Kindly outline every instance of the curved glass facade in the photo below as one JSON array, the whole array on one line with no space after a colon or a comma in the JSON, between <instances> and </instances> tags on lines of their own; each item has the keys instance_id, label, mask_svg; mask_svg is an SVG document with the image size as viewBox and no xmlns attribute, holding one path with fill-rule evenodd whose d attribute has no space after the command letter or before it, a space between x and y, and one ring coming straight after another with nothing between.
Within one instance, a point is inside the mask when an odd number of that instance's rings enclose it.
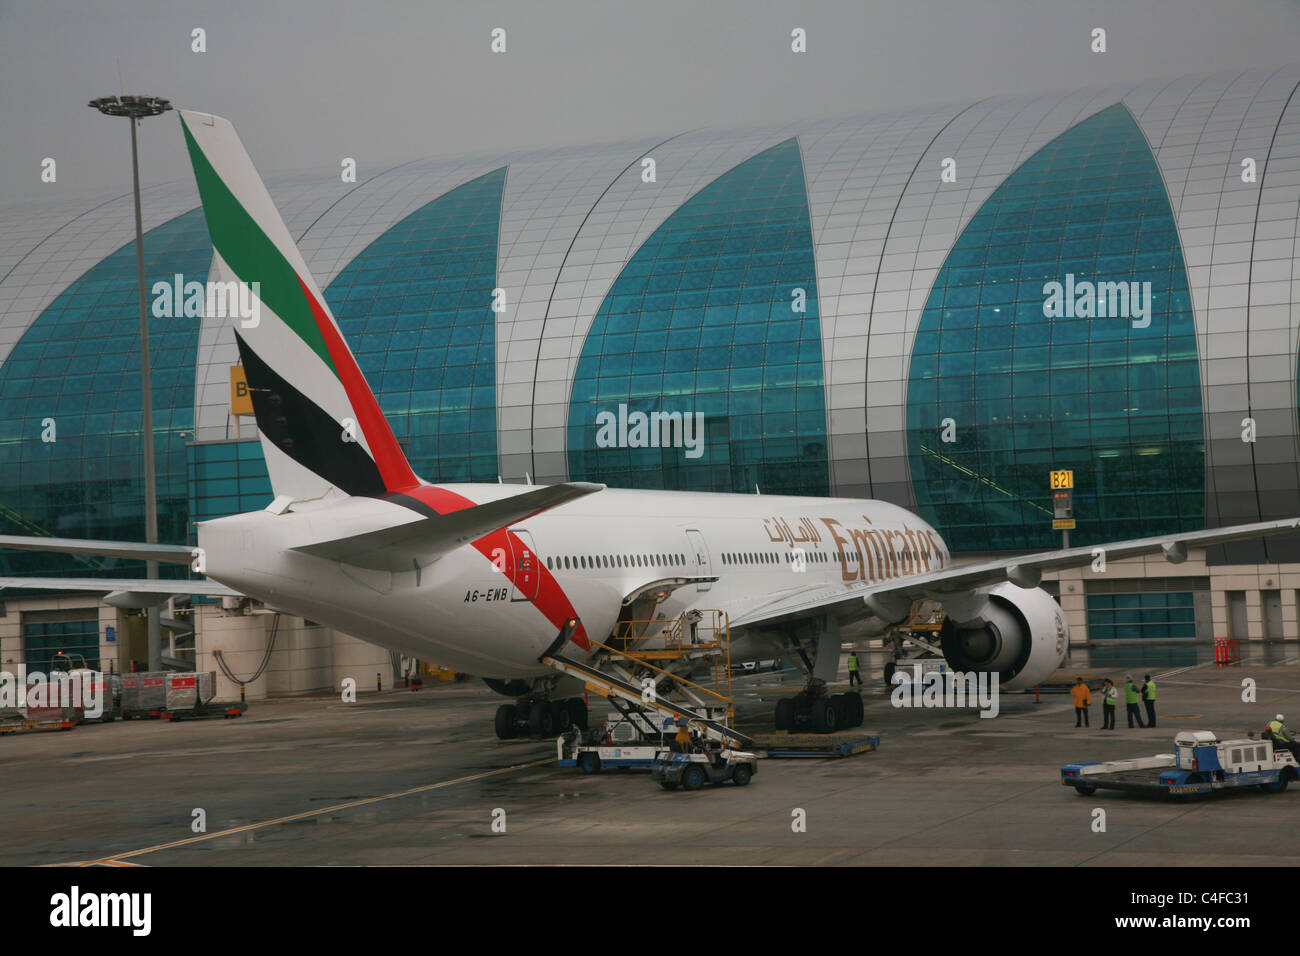
<instances>
[{"instance_id":1,"label":"curved glass facade","mask_svg":"<svg viewBox=\"0 0 1300 956\"><path fill-rule=\"evenodd\" d=\"M31 324L0 369L0 524L4 533L144 541L143 464L136 253L134 240L107 257L66 288ZM173 307L171 316L156 316L150 300L150 344L159 535L163 542L185 543L187 534L186 440L192 436L196 353L201 319ZM195 209L145 233L145 287L152 294L155 281L172 285L178 273L187 281L206 282L213 253L201 208ZM144 563L34 552L3 551L0 566L4 574L93 574L102 569L119 576L144 575ZM55 441L43 441L51 418Z\"/></svg>"},{"instance_id":2,"label":"curved glass facade","mask_svg":"<svg viewBox=\"0 0 1300 956\"><path fill-rule=\"evenodd\" d=\"M502 158L419 159L374 178L342 202L333 179L280 179L271 191L301 248L419 475L433 481L596 479L616 486L872 497L920 511L958 552L1055 547L1048 471L1074 470L1075 544L1287 516L1296 512L1300 415L1295 197L1300 175L1285 149L1300 135L1300 66L931 108L531 153ZM129 200L87 204L50 194L0 211L0 533L142 538L134 264ZM263 505L271 493L250 420L233 430L225 368L236 358L229 331L195 317L152 319L162 537L183 543L194 522ZM146 236L148 280L205 279L212 251L189 181L151 187L145 205L164 223ZM1211 564L1300 561L1300 535L1210 549ZM1078 309L1083 283L1151 283L1128 317ZM111 561L4 551L0 573L86 573ZM1259 182L1245 182L1224 156L1255 157ZM932 161L950 155L960 163L957 181L942 183ZM654 153L659 183L640 184L636 158ZM490 311L496 285L510 294L507 312ZM41 442L44 419L55 419L57 442ZM1242 419L1250 416L1257 441L1242 442Z\"/></svg>"},{"instance_id":3,"label":"curved glass facade","mask_svg":"<svg viewBox=\"0 0 1300 956\"><path fill-rule=\"evenodd\" d=\"M332 281L323 293L415 472L430 481L494 481L498 473L497 450L495 316L491 294L495 287L500 214L507 169L503 167L447 192L397 223L363 250Z\"/></svg>"},{"instance_id":4,"label":"curved glass facade","mask_svg":"<svg viewBox=\"0 0 1300 956\"><path fill-rule=\"evenodd\" d=\"M952 248L929 294L913 346L907 392L907 440L912 479L921 515L941 529L953 550L1048 548L1060 543L1054 530L1049 471L1074 469L1074 544L1148 535L1201 528L1204 514L1204 440L1195 326L1178 233L1159 169L1139 126L1121 103L1076 124L1030 157L982 205Z\"/></svg>"},{"instance_id":5,"label":"curved glass facade","mask_svg":"<svg viewBox=\"0 0 1300 956\"><path fill-rule=\"evenodd\" d=\"M829 494L825 398L814 254L803 167L796 139L786 140L741 163L693 195L646 240L619 274L595 316L580 355L570 397L567 449L570 477L624 487L747 492Z\"/></svg>"}]
</instances>

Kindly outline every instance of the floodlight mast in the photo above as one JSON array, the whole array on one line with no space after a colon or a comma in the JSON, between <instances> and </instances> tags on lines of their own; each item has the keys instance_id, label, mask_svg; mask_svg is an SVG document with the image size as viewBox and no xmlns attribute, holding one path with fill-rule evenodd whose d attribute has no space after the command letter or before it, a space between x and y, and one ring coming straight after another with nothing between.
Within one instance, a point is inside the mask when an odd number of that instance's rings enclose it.
<instances>
[{"instance_id":1,"label":"floodlight mast","mask_svg":"<svg viewBox=\"0 0 1300 956\"><path fill-rule=\"evenodd\" d=\"M127 117L130 125L135 227L141 363L143 464L145 491L145 534L147 542L152 544L158 541L154 433L151 387L151 372L143 248L143 240L137 135L137 124L145 117L156 116L173 108L168 100L154 96L126 94L93 99L87 105L106 115ZM158 605L146 609L148 625L148 670L162 670L161 634ZM147 561L147 578L158 578L158 561Z\"/></svg>"}]
</instances>

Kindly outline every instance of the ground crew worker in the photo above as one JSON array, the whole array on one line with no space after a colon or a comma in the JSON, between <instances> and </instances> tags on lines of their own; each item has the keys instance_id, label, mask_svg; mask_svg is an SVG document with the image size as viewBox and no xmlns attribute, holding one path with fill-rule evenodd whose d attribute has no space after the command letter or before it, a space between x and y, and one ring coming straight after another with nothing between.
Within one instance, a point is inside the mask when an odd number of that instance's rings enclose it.
<instances>
[{"instance_id":1,"label":"ground crew worker","mask_svg":"<svg viewBox=\"0 0 1300 956\"><path fill-rule=\"evenodd\" d=\"M1145 705L1148 726L1153 727L1157 727L1155 705L1156 697L1156 685L1149 674L1144 675L1144 684L1142 685L1141 692L1142 699Z\"/></svg>"},{"instance_id":2,"label":"ground crew worker","mask_svg":"<svg viewBox=\"0 0 1300 956\"><path fill-rule=\"evenodd\" d=\"M1115 714L1117 698L1117 690L1110 678L1106 678L1103 684L1102 693L1103 715L1103 729L1115 729Z\"/></svg>"},{"instance_id":3,"label":"ground crew worker","mask_svg":"<svg viewBox=\"0 0 1300 956\"><path fill-rule=\"evenodd\" d=\"M856 650L850 653L848 660L849 686L853 686L855 682L860 686L862 683L859 670L859 661Z\"/></svg>"},{"instance_id":4,"label":"ground crew worker","mask_svg":"<svg viewBox=\"0 0 1300 956\"><path fill-rule=\"evenodd\" d=\"M686 753L690 742L691 734L688 725L682 725L679 729L674 738L675 750L680 753Z\"/></svg>"},{"instance_id":5,"label":"ground crew worker","mask_svg":"<svg viewBox=\"0 0 1300 956\"><path fill-rule=\"evenodd\" d=\"M1274 720L1270 721L1267 727L1274 744L1274 750L1283 749L1289 750L1296 759L1300 762L1300 744L1295 741L1285 727L1283 714L1277 714Z\"/></svg>"},{"instance_id":6,"label":"ground crew worker","mask_svg":"<svg viewBox=\"0 0 1300 956\"><path fill-rule=\"evenodd\" d=\"M1128 724L1128 728L1133 729L1135 722L1140 729L1145 727L1139 705L1140 695L1133 683L1133 678L1130 674L1125 676L1126 682L1124 687Z\"/></svg>"},{"instance_id":7,"label":"ground crew worker","mask_svg":"<svg viewBox=\"0 0 1300 956\"><path fill-rule=\"evenodd\" d=\"M1076 723L1076 728L1083 726L1089 726L1089 709L1091 699L1090 690L1082 677L1077 677L1075 685L1069 690L1074 700Z\"/></svg>"}]
</instances>

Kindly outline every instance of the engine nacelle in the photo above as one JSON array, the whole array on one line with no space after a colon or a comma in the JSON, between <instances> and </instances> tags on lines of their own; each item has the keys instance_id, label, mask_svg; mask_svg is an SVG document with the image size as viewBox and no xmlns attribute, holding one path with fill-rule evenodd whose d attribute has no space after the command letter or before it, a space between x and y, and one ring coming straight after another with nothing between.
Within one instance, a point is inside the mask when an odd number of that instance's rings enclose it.
<instances>
[{"instance_id":1,"label":"engine nacelle","mask_svg":"<svg viewBox=\"0 0 1300 956\"><path fill-rule=\"evenodd\" d=\"M1022 588L1010 582L1005 582L983 592L987 597L979 616L969 621L957 621L950 615L943 624L940 635L942 649L949 667L957 671L998 672L1002 690L1018 690L1033 686L1049 676L1063 664L1068 643L1068 627L1059 604L1041 588Z\"/></svg>"}]
</instances>

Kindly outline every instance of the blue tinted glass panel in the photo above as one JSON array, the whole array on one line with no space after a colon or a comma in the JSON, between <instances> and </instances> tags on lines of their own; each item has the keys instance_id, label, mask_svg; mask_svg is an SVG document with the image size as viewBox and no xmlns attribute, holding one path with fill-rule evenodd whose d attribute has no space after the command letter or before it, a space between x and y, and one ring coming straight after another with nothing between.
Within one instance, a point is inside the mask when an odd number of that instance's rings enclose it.
<instances>
[{"instance_id":1,"label":"blue tinted glass panel","mask_svg":"<svg viewBox=\"0 0 1300 956\"><path fill-rule=\"evenodd\" d=\"M145 539L138 302L135 242L116 250L70 285L37 317L0 368L0 523L6 533L141 541ZM185 543L187 535L186 441L192 439L195 359L201 319L164 306L154 283L206 282L213 252L201 209L195 209L147 232L144 239L146 287L150 294L150 344L159 537L163 542ZM144 576L144 563L93 557L10 551L0 553L0 569L4 574ZM163 576L184 576L184 567L163 566Z\"/></svg>"},{"instance_id":2,"label":"blue tinted glass panel","mask_svg":"<svg viewBox=\"0 0 1300 956\"><path fill-rule=\"evenodd\" d=\"M624 487L750 492L826 495L829 490L823 369L811 229L799 144L793 138L760 153L713 181L675 211L642 245L618 277L594 319L579 358L570 402L567 439L570 477Z\"/></svg>"},{"instance_id":3,"label":"blue tinted glass panel","mask_svg":"<svg viewBox=\"0 0 1300 956\"><path fill-rule=\"evenodd\" d=\"M1073 544L1159 534L1201 528L1204 516L1204 447L1196 340L1188 284L1171 208L1151 151L1127 108L1118 103L1081 122L1039 150L1007 179L980 208L949 254L924 307L909 373L907 420L910 466L919 509L956 550L1048 548L1057 544L1049 482L1052 468L1075 471ZM944 419L953 419L956 441L942 441ZM1170 495L1169 488L1193 490L1195 494Z\"/></svg>"},{"instance_id":4,"label":"blue tinted glass panel","mask_svg":"<svg viewBox=\"0 0 1300 956\"><path fill-rule=\"evenodd\" d=\"M498 474L496 403L495 313L491 309L496 275L500 210L507 169L501 168L469 182L424 205L373 241L330 284L324 295L417 475L432 481L492 481Z\"/></svg>"}]
</instances>

